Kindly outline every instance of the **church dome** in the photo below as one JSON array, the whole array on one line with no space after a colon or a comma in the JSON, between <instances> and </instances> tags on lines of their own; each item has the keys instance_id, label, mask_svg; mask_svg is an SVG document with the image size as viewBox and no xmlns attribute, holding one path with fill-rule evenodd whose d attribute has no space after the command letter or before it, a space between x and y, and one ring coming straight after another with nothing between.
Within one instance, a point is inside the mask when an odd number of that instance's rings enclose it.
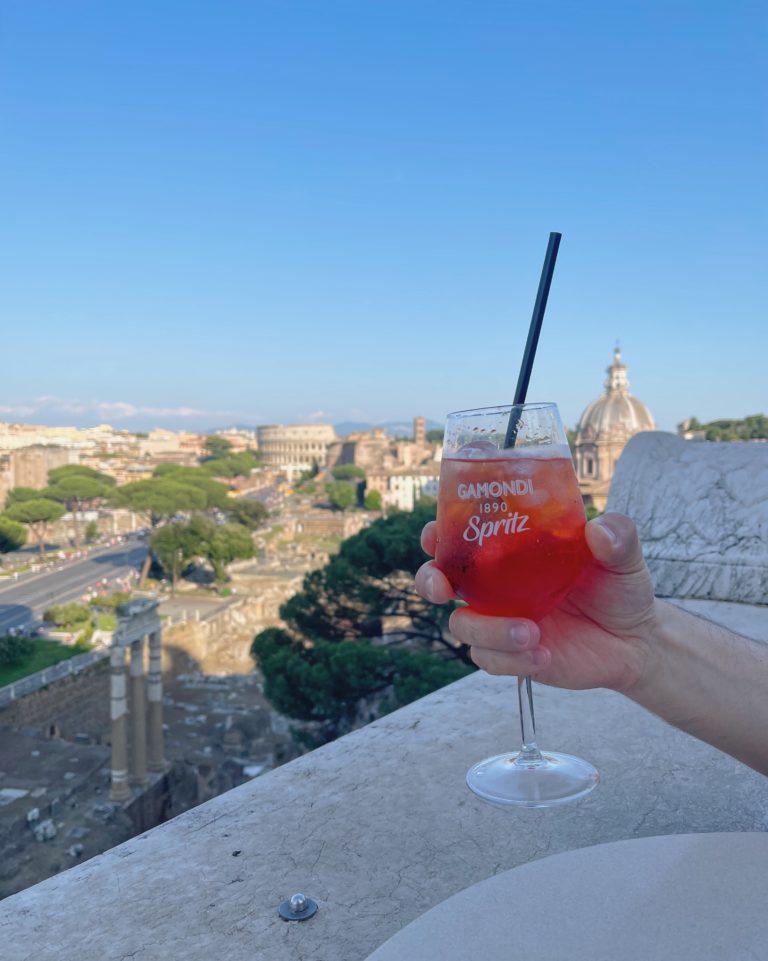
<instances>
[{"instance_id":1,"label":"church dome","mask_svg":"<svg viewBox=\"0 0 768 961\"><path fill-rule=\"evenodd\" d=\"M627 439L640 431L655 429L655 423L649 410L641 401L630 394L626 366L622 361L620 351L617 346L612 364L608 367L604 393L584 410L577 427L577 442L594 442L604 439Z\"/></svg>"}]
</instances>

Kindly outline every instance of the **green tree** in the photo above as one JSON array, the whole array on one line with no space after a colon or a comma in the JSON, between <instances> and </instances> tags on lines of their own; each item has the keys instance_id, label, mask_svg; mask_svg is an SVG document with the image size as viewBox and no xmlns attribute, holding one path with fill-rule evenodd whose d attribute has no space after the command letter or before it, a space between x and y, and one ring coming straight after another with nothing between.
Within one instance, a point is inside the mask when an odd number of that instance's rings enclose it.
<instances>
[{"instance_id":1,"label":"green tree","mask_svg":"<svg viewBox=\"0 0 768 961\"><path fill-rule=\"evenodd\" d=\"M240 524L229 523L216 527L212 537L205 544L205 555L212 565L215 580L219 583L223 583L226 579L226 565L237 559L247 559L252 557L254 553L254 546L250 531Z\"/></svg>"},{"instance_id":2,"label":"green tree","mask_svg":"<svg viewBox=\"0 0 768 961\"><path fill-rule=\"evenodd\" d=\"M332 507L337 510L347 510L353 506L357 501L357 492L356 488L346 481L336 481L326 485L326 493Z\"/></svg>"},{"instance_id":3,"label":"green tree","mask_svg":"<svg viewBox=\"0 0 768 961\"><path fill-rule=\"evenodd\" d=\"M426 557L420 549L419 536L424 523L434 518L435 504L419 503L413 512L397 512L344 541L339 552L323 569L306 574L302 590L281 606L280 614L287 629L269 629L256 636L251 651L265 677L265 694L279 710L295 718L320 722L322 740L341 734L364 706L370 713L380 713L424 695L474 669L466 648L455 646L445 631L451 605L437 608L424 602L413 588L413 575ZM393 615L399 619L398 639L385 645L373 643L382 633L382 617Z\"/></svg>"},{"instance_id":4,"label":"green tree","mask_svg":"<svg viewBox=\"0 0 768 961\"><path fill-rule=\"evenodd\" d=\"M109 475L84 465L72 464L52 469L48 474L48 481L50 485L56 484L66 478L77 476L86 477L96 481L108 487L114 487L116 483L115 479Z\"/></svg>"},{"instance_id":5,"label":"green tree","mask_svg":"<svg viewBox=\"0 0 768 961\"><path fill-rule=\"evenodd\" d=\"M126 484L115 491L113 503L117 506L126 508L146 517L150 526L155 527L162 521L171 517L178 513L205 509L208 503L206 495L199 487L166 477L158 477Z\"/></svg>"},{"instance_id":6,"label":"green tree","mask_svg":"<svg viewBox=\"0 0 768 961\"><path fill-rule=\"evenodd\" d=\"M115 483L114 479L89 468L78 465L66 465L49 472L49 487L44 491L45 496L62 504L72 514L75 543L78 548L81 544L81 532L80 515L87 509L92 508L111 493Z\"/></svg>"},{"instance_id":7,"label":"green tree","mask_svg":"<svg viewBox=\"0 0 768 961\"><path fill-rule=\"evenodd\" d=\"M5 512L5 516L12 520L27 525L32 533L38 545L40 554L44 554L44 543L50 524L62 517L65 512L63 505L55 501L42 497L41 497L12 504Z\"/></svg>"},{"instance_id":8,"label":"green tree","mask_svg":"<svg viewBox=\"0 0 768 961\"><path fill-rule=\"evenodd\" d=\"M322 722L321 740L328 740L336 736L355 719L362 699L381 698L378 714L401 706L469 673L471 668L454 660L447 660L428 654L397 649L390 646L375 646L367 641L353 641L341 644L318 640L309 646L277 628L269 628L257 635L250 650L265 679L265 695L279 711L299 720Z\"/></svg>"},{"instance_id":9,"label":"green tree","mask_svg":"<svg viewBox=\"0 0 768 961\"><path fill-rule=\"evenodd\" d=\"M359 466L352 464L342 464L332 468L331 473L336 480L365 479L365 471Z\"/></svg>"},{"instance_id":10,"label":"green tree","mask_svg":"<svg viewBox=\"0 0 768 961\"><path fill-rule=\"evenodd\" d=\"M164 476L135 482L117 488L113 497L113 502L116 506L126 508L146 517L150 527L156 529L161 522L174 516L178 513L204 510L208 503L208 497L200 487L181 482ZM145 583L151 563L151 551L143 563L139 584Z\"/></svg>"},{"instance_id":11,"label":"green tree","mask_svg":"<svg viewBox=\"0 0 768 961\"><path fill-rule=\"evenodd\" d=\"M212 476L229 478L249 476L253 470L261 464L261 460L255 452L248 450L236 454L232 454L226 457L207 459L202 462L201 469Z\"/></svg>"},{"instance_id":12,"label":"green tree","mask_svg":"<svg viewBox=\"0 0 768 961\"><path fill-rule=\"evenodd\" d=\"M260 501L248 498L229 499L228 512L230 520L252 530L256 529L264 523L269 515L267 508Z\"/></svg>"},{"instance_id":13,"label":"green tree","mask_svg":"<svg viewBox=\"0 0 768 961\"><path fill-rule=\"evenodd\" d=\"M206 517L197 514L187 523L173 523L160 528L151 539L151 550L165 572L171 578L174 591L180 575L186 565L196 557L207 559L212 566L215 580L220 583L226 580L226 565L237 559L246 559L253 556L254 546L250 531L240 524L232 523L218 525Z\"/></svg>"},{"instance_id":14,"label":"green tree","mask_svg":"<svg viewBox=\"0 0 768 961\"><path fill-rule=\"evenodd\" d=\"M11 506L12 504L39 498L43 496L40 490L22 486L11 489L6 496L5 507Z\"/></svg>"},{"instance_id":15,"label":"green tree","mask_svg":"<svg viewBox=\"0 0 768 961\"><path fill-rule=\"evenodd\" d=\"M381 511L382 507L382 499L380 491L373 489L365 493L364 504L365 508L370 511Z\"/></svg>"},{"instance_id":16,"label":"green tree","mask_svg":"<svg viewBox=\"0 0 768 961\"><path fill-rule=\"evenodd\" d=\"M171 581L172 592L175 592L179 577L188 563L200 553L201 543L195 532L190 530L190 525L180 522L167 524L155 531L150 540L150 549Z\"/></svg>"},{"instance_id":17,"label":"green tree","mask_svg":"<svg viewBox=\"0 0 768 961\"><path fill-rule=\"evenodd\" d=\"M97 540L99 533L98 525L96 521L90 520L86 526L85 531L85 540L87 544L92 544Z\"/></svg>"},{"instance_id":18,"label":"green tree","mask_svg":"<svg viewBox=\"0 0 768 961\"><path fill-rule=\"evenodd\" d=\"M205 499L204 510L214 509L227 510L229 505L228 487L214 480L203 468L187 467L170 464L158 466L154 472L154 478L171 481L196 488L204 493Z\"/></svg>"},{"instance_id":19,"label":"green tree","mask_svg":"<svg viewBox=\"0 0 768 961\"><path fill-rule=\"evenodd\" d=\"M232 445L230 441L223 437L218 435L211 435L206 438L205 444L205 448L207 452L207 456L212 459L219 458L224 458L228 456L232 449Z\"/></svg>"},{"instance_id":20,"label":"green tree","mask_svg":"<svg viewBox=\"0 0 768 961\"><path fill-rule=\"evenodd\" d=\"M441 427L437 429L432 429L426 432L426 440L430 443L438 443L442 444L444 439L444 431Z\"/></svg>"},{"instance_id":21,"label":"green tree","mask_svg":"<svg viewBox=\"0 0 768 961\"><path fill-rule=\"evenodd\" d=\"M764 414L754 414L741 419L727 419L717 420L702 424L695 417L691 418L688 425L690 430L703 430L707 441L768 440L768 417Z\"/></svg>"},{"instance_id":22,"label":"green tree","mask_svg":"<svg viewBox=\"0 0 768 961\"><path fill-rule=\"evenodd\" d=\"M17 550L25 544L27 536L27 532L23 524L13 520L6 516L0 515L0 553L5 553Z\"/></svg>"},{"instance_id":23,"label":"green tree","mask_svg":"<svg viewBox=\"0 0 768 961\"><path fill-rule=\"evenodd\" d=\"M281 606L281 617L296 635L311 640L344 641L381 635L383 617L394 616L404 621L401 633L404 642L417 643L429 649L437 647L470 663L468 652L463 648L456 648L444 634L451 606L438 607L425 602L415 590L413 580L416 571L426 558L420 546L420 532L425 523L435 517L434 505L419 502L413 512L396 512L385 518L378 519L367 528L343 542L338 553L322 568L306 574L301 590Z\"/></svg>"}]
</instances>

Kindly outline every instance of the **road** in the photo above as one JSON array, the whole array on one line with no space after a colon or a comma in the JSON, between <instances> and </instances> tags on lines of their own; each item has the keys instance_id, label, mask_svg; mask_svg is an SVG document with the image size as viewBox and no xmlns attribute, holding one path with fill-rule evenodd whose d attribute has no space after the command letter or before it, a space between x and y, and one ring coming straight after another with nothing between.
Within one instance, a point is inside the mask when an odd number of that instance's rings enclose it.
<instances>
[{"instance_id":1,"label":"road","mask_svg":"<svg viewBox=\"0 0 768 961\"><path fill-rule=\"evenodd\" d=\"M13 627L23 627L32 622L41 620L44 610L55 604L77 601L86 590L105 578L111 582L126 575L131 570L139 570L147 552L147 546L137 539L131 539L120 545L104 549L83 560L66 563L63 569L25 577L17 582L0 586L0 636Z\"/></svg>"}]
</instances>

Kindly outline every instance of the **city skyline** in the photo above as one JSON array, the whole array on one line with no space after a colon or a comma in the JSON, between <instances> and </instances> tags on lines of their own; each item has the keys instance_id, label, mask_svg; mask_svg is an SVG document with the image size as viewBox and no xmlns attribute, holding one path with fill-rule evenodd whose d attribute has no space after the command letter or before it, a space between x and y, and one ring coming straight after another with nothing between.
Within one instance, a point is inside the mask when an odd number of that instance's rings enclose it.
<instances>
[{"instance_id":1,"label":"city skyline","mask_svg":"<svg viewBox=\"0 0 768 961\"><path fill-rule=\"evenodd\" d=\"M0 169L5 216L0 227L0 308L4 351L20 360L4 366L0 420L202 429L244 423L407 419L416 411L440 422L448 411L510 401L549 230L562 230L563 241L529 397L556 400L569 426L598 393L615 339L621 341L633 393L647 403L662 430L687 417L740 417L766 409L760 343L766 287L763 269L766 147L763 107L762 17L750 4L651 3L635 10L598 2L587 7L444 4L339 5L336 19L309 3L230 3L225 13L170 1L161 10L142 0L121 10L82 6L10 4L4 15L0 91L5 133Z\"/></svg>"},{"instance_id":2,"label":"city skyline","mask_svg":"<svg viewBox=\"0 0 768 961\"><path fill-rule=\"evenodd\" d=\"M0 422L56 427L70 426L83 429L107 424L118 430L141 431L159 429L208 433L233 427L251 429L267 424L329 423L343 428L341 433L374 427L395 425L407 427L414 413L402 417L388 416L375 420L358 407L342 408L338 413L319 409L302 416L259 419L243 411L207 411L184 406L159 408L121 401L83 402L45 396L17 405L0 403ZM567 411L559 404L564 425L575 430L584 411L600 394L597 388L574 417L569 417ZM697 416L702 422L710 419L700 416L698 410L680 414L672 423L662 425L656 417L656 429L674 431L688 416ZM742 413L720 414L715 419L739 419L763 411L758 409ZM444 416L426 416L428 426L433 427L444 424Z\"/></svg>"}]
</instances>

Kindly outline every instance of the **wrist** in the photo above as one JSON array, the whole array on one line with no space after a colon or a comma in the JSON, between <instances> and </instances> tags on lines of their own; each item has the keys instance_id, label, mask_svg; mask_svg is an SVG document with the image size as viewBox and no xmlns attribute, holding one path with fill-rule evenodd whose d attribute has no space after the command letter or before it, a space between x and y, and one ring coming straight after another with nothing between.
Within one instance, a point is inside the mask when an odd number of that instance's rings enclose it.
<instances>
[{"instance_id":1,"label":"wrist","mask_svg":"<svg viewBox=\"0 0 768 961\"><path fill-rule=\"evenodd\" d=\"M644 706L653 700L653 692L658 690L660 679L665 669L664 665L669 651L670 638L674 635L672 625L679 611L675 606L654 597L652 611L638 644L638 663L635 678L622 692L631 699Z\"/></svg>"}]
</instances>

